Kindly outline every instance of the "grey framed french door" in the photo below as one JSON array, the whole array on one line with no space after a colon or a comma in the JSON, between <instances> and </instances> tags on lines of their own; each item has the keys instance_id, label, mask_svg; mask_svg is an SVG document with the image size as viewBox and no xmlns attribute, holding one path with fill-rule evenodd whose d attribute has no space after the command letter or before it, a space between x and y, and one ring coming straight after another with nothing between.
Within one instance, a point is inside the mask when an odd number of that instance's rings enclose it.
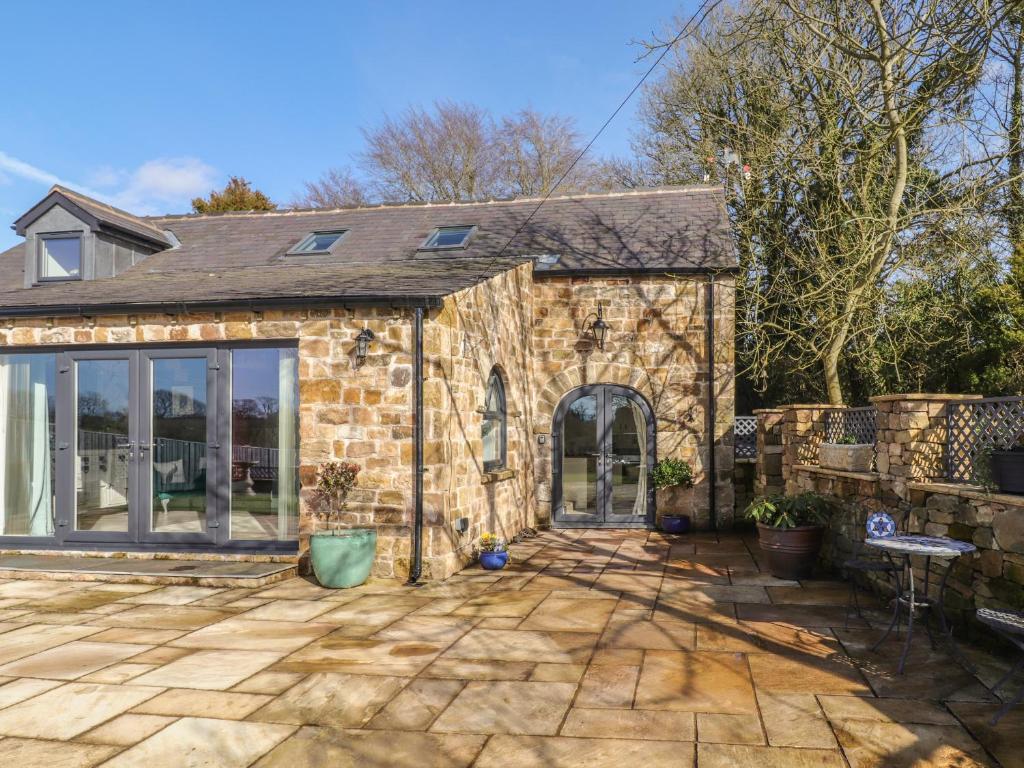
<instances>
[{"instance_id":1,"label":"grey framed french door","mask_svg":"<svg viewBox=\"0 0 1024 768\"><path fill-rule=\"evenodd\" d=\"M655 423L650 406L640 394L629 388L615 385L600 384L581 387L569 393L556 410L552 426L552 488L553 522L556 527L649 527L654 521L654 490L650 475L655 462Z\"/></svg>"},{"instance_id":2,"label":"grey framed french door","mask_svg":"<svg viewBox=\"0 0 1024 768\"><path fill-rule=\"evenodd\" d=\"M215 544L220 523L215 495L223 468L218 455L217 378L219 369L216 350L201 348L162 348L143 350L70 351L59 355L58 370L69 377L59 408L70 417L58 420L56 473L63 490L56 511L56 537L59 544Z\"/></svg>"}]
</instances>

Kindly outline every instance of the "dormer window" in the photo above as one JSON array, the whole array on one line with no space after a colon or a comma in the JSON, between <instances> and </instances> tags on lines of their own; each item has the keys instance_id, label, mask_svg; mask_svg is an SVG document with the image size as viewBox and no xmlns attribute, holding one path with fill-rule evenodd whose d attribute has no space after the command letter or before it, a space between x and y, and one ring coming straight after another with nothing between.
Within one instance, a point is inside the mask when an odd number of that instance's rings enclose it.
<instances>
[{"instance_id":1,"label":"dormer window","mask_svg":"<svg viewBox=\"0 0 1024 768\"><path fill-rule=\"evenodd\" d=\"M448 226L436 228L424 243L420 246L419 250L436 250L465 248L475 227L471 226Z\"/></svg>"},{"instance_id":2,"label":"dormer window","mask_svg":"<svg viewBox=\"0 0 1024 768\"><path fill-rule=\"evenodd\" d=\"M43 281L72 280L81 279L82 261L82 238L81 233L63 233L47 234L38 235L39 258L38 271L38 280Z\"/></svg>"},{"instance_id":3,"label":"dormer window","mask_svg":"<svg viewBox=\"0 0 1024 768\"><path fill-rule=\"evenodd\" d=\"M330 231L313 231L287 252L291 255L329 254L348 230L332 230Z\"/></svg>"}]
</instances>

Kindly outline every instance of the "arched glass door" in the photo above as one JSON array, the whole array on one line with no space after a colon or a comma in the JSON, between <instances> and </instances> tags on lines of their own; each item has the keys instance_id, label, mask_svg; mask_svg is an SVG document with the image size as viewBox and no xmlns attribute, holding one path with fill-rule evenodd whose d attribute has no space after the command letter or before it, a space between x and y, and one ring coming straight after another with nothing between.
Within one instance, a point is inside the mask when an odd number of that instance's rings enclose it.
<instances>
[{"instance_id":1,"label":"arched glass door","mask_svg":"<svg viewBox=\"0 0 1024 768\"><path fill-rule=\"evenodd\" d=\"M563 527L645 527L653 521L654 497L650 474L654 461L655 440L653 415L647 402L634 390L614 385L592 385L577 389L567 395L556 412L552 430L553 464L553 504L555 525Z\"/></svg>"}]
</instances>

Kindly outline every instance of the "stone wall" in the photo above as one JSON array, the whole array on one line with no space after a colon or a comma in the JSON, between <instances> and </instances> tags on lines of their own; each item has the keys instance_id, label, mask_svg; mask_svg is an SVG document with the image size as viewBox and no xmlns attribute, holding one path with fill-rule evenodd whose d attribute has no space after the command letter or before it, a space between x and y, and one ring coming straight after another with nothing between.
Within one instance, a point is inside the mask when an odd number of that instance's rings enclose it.
<instances>
[{"instance_id":1,"label":"stone wall","mask_svg":"<svg viewBox=\"0 0 1024 768\"><path fill-rule=\"evenodd\" d=\"M783 442L782 433L784 417L784 411L780 409L759 409L752 412L757 417L756 432L756 458L754 485L754 496L767 496L783 493L785 486L783 471Z\"/></svg>"},{"instance_id":2,"label":"stone wall","mask_svg":"<svg viewBox=\"0 0 1024 768\"><path fill-rule=\"evenodd\" d=\"M549 437L555 410L565 395L584 384L609 383L630 387L646 398L656 416L658 457L678 457L692 463L696 486L690 491L658 492L658 515L668 510L690 515L697 527L709 526L707 410L709 379L706 350L705 319L705 278L657 276L610 278L537 276L534 286L533 341L537 398L532 425L536 458L538 520L545 524L551 520L551 442ZM726 528L732 524L734 507L732 477L734 454L732 434L734 409L734 279L720 276L715 283L715 392L717 411L715 430L718 525ZM610 329L602 351L586 333L600 302Z\"/></svg>"}]
</instances>

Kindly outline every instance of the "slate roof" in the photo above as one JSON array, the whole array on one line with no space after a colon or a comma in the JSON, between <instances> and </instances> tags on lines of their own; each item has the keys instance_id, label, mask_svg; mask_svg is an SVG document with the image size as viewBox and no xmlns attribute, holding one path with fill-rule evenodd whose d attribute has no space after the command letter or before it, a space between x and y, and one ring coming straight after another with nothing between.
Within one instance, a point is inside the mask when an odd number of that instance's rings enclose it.
<instances>
[{"instance_id":1,"label":"slate roof","mask_svg":"<svg viewBox=\"0 0 1024 768\"><path fill-rule=\"evenodd\" d=\"M134 308L153 305L279 302L288 299L373 301L391 299L406 302L436 300L542 254L558 255L555 263L537 263L537 274L701 272L735 269L736 261L720 187L668 187L612 193L549 198L524 227L539 198L452 204L414 204L319 210L299 210L131 218L154 231L170 231L181 245L158 252L115 277L90 281L54 283L23 289L23 245L0 254L0 314L14 314L18 308L39 312L59 305L86 310L89 306L121 304ZM477 227L466 249L442 251L418 250L436 226L471 225ZM287 253L310 231L348 229L331 254L295 256Z\"/></svg>"}]
</instances>

